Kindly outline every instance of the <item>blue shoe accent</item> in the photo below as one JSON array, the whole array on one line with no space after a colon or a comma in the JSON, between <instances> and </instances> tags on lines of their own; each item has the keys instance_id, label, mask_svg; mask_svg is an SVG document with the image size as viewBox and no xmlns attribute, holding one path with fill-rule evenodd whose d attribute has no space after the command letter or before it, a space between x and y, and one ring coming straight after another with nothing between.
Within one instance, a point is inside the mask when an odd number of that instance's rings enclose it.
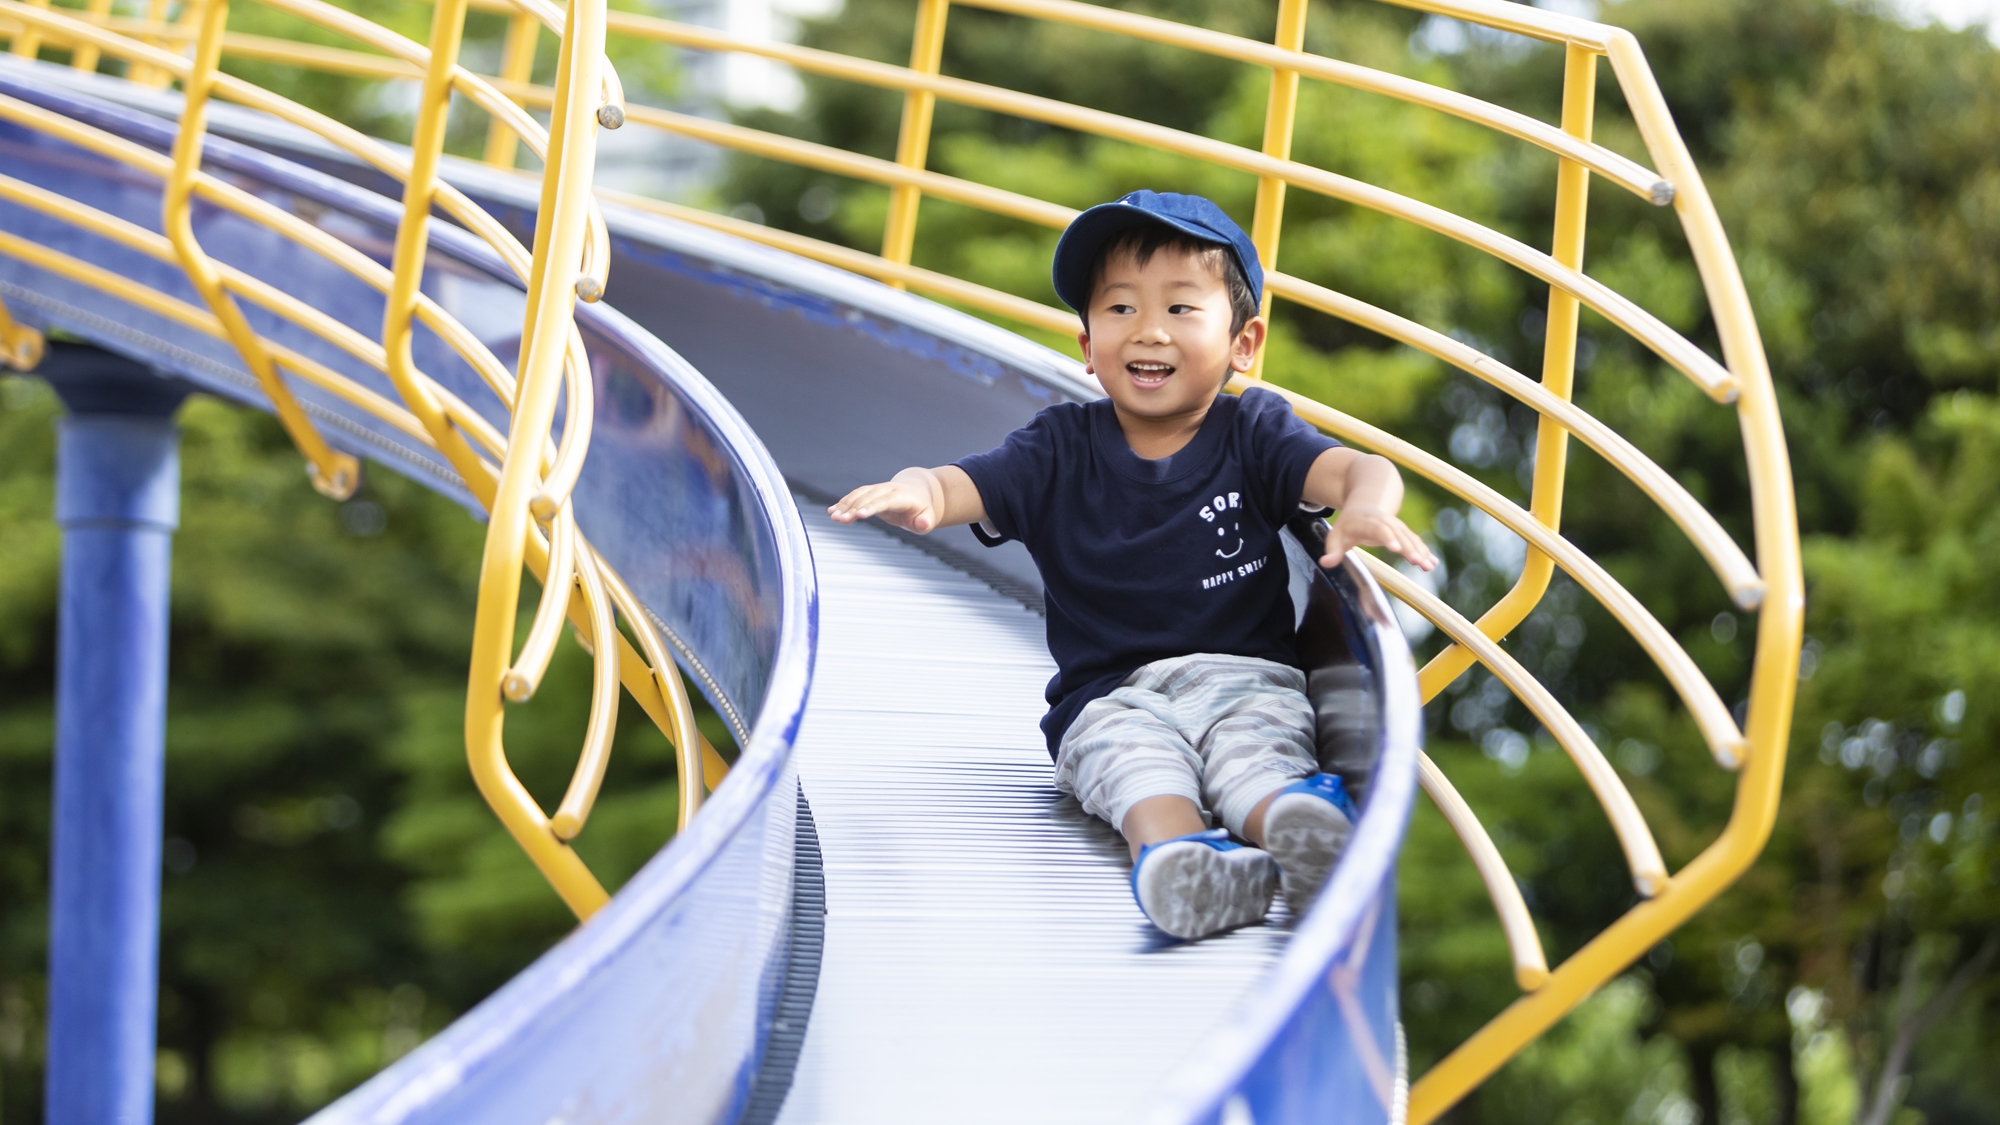
<instances>
[{"instance_id":1,"label":"blue shoe accent","mask_svg":"<svg viewBox=\"0 0 2000 1125\"><path fill-rule=\"evenodd\" d=\"M1304 918L1324 886L1344 849L1359 814L1340 776L1322 773L1295 782L1280 790L1266 809L1264 824L1264 844L1279 866L1286 902L1295 920Z\"/></svg>"},{"instance_id":2,"label":"blue shoe accent","mask_svg":"<svg viewBox=\"0 0 2000 1125\"><path fill-rule=\"evenodd\" d=\"M1278 870L1268 853L1231 842L1226 831L1218 828L1145 846L1133 866L1130 881L1136 903L1151 922L1167 935L1191 941L1263 919L1277 890Z\"/></svg>"},{"instance_id":3,"label":"blue shoe accent","mask_svg":"<svg viewBox=\"0 0 2000 1125\"><path fill-rule=\"evenodd\" d=\"M1358 810L1346 788L1342 777L1337 774L1317 773L1290 784L1280 791L1280 795L1296 793L1310 793L1331 801L1352 822L1358 820Z\"/></svg>"}]
</instances>

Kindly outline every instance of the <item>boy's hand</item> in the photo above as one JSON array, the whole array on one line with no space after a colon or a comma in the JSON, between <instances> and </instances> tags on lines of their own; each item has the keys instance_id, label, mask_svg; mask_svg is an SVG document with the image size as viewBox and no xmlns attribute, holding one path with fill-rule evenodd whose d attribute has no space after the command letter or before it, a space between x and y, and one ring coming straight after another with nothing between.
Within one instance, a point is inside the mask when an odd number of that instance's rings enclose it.
<instances>
[{"instance_id":1,"label":"boy's hand","mask_svg":"<svg viewBox=\"0 0 2000 1125\"><path fill-rule=\"evenodd\" d=\"M1358 507L1341 508L1326 538L1326 552L1319 564L1326 569L1337 566L1350 548L1361 546L1383 547L1393 551L1424 571L1431 571L1438 561L1424 542L1393 513L1376 508Z\"/></svg>"},{"instance_id":2,"label":"boy's hand","mask_svg":"<svg viewBox=\"0 0 2000 1125\"><path fill-rule=\"evenodd\" d=\"M890 481L857 488L827 509L834 521L848 523L877 516L891 524L921 534L943 527L984 521L988 517L976 487L964 470L952 464L935 469L912 467L897 473Z\"/></svg>"},{"instance_id":3,"label":"boy's hand","mask_svg":"<svg viewBox=\"0 0 2000 1125\"><path fill-rule=\"evenodd\" d=\"M926 533L937 526L939 498L930 481L917 478L911 470L905 470L890 481L861 487L852 491L827 510L836 522L847 523L878 516L887 522L914 532Z\"/></svg>"}]
</instances>

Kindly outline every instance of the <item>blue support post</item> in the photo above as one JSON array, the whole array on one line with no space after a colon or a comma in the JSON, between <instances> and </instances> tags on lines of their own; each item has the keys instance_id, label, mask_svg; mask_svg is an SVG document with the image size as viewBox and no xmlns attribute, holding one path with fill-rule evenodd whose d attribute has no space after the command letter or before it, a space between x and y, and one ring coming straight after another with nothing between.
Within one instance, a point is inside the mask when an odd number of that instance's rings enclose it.
<instances>
[{"instance_id":1,"label":"blue support post","mask_svg":"<svg viewBox=\"0 0 2000 1125\"><path fill-rule=\"evenodd\" d=\"M178 433L172 417L188 389L117 355L77 345L54 345L40 370L71 410L59 424L55 515L63 531L58 643L46 1111L49 1125L150 1125L153 1111L170 551L178 514Z\"/></svg>"}]
</instances>

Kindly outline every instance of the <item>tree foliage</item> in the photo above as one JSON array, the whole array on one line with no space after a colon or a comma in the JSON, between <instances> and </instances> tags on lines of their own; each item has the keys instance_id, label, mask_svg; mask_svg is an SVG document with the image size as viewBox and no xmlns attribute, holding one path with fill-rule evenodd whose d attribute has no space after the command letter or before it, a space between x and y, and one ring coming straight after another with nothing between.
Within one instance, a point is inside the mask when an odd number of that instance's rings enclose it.
<instances>
[{"instance_id":1,"label":"tree foliage","mask_svg":"<svg viewBox=\"0 0 2000 1125\"><path fill-rule=\"evenodd\" d=\"M183 516L174 554L161 952L160 1121L280 1121L297 1119L416 1045L525 965L571 927L571 917L477 796L466 768L460 718L482 526L463 509L389 473L372 472L358 498L337 506L311 492L296 452L269 418L196 397L182 412ZM9 530L0 552L0 895L0 1121L39 1121L58 533L52 522L55 399L38 380L0 380L0 507ZM636 707L626 705L602 798L577 848L610 885L620 884L672 835L677 796L672 748ZM524 782L550 808L566 784L588 710L589 660L566 643L534 702L511 710L507 749Z\"/></svg>"},{"instance_id":2,"label":"tree foliage","mask_svg":"<svg viewBox=\"0 0 2000 1125\"><path fill-rule=\"evenodd\" d=\"M1637 32L1721 212L1755 306L1784 410L1810 581L1806 650L1780 824L1764 856L1742 881L1453 1112L1463 1122L1964 1122L1992 1120L2000 1013L1995 793L2000 608L1985 573L2000 533L2000 55L1982 35L1910 26L1868 0L1622 0L1602 15ZM296 1117L415 1043L516 969L565 927L560 908L471 793L457 727L479 528L460 511L382 473L344 507L313 498L280 434L265 420L198 401L187 409L185 528L177 539L162 1017L162 1119L257 1121ZM6 380L0 416L0 739L0 1121L37 1114L56 536L49 523L52 400L36 383ZM1485 819L1537 916L1552 960L1568 955L1634 902L1614 838L1576 771L1499 684L1474 673L1429 708L1430 750ZM1582 718L1625 775L1673 867L1706 847L1728 815L1732 786L1639 648L1573 584L1561 580L1506 644ZM1471 250L1374 213L1293 190L1280 255L1284 269L1447 331L1532 376L1539 372L1547 289ZM1163 47L954 7L944 71L1257 147L1268 82L1261 72ZM1437 114L1307 81L1294 156L1459 212L1538 247L1548 245L1556 163L1547 153ZM1333 319L1280 304L1267 375L1402 435L1524 499L1534 415L1434 361ZM1420 802L1402 862L1404 1009L1418 1070L1514 999L1505 946L1477 879L1443 820ZM1626 480L1574 444L1563 530L1639 596L1734 703L1748 683L1756 621L1736 614L1693 547ZM986 112L940 105L931 168L1081 207L1141 187L1204 192L1247 223L1255 187L1248 176ZM1732 415L1599 318L1584 317L1577 399L1675 474L1743 544L1752 541L1740 438ZM1448 86L1554 121L1559 113L1561 54L1383 5L1331 0L1312 11L1307 49ZM1673 214L1596 183L1586 269L1714 351L1708 308ZM715 199L783 227L871 250L880 246L885 190L741 157ZM927 199L916 263L1047 302L1055 232ZM633 722L584 849L620 879L666 836L674 792L668 748ZM1520 572L1522 545L1491 520L1419 487L1410 508L1448 562L1441 595L1468 614L1485 609ZM744 122L882 157L894 154L900 96L808 76L799 111L743 113ZM559 790L582 717L588 672L571 653L508 733L525 779L546 798ZM805 25L808 45L899 63L909 57L912 0L849 0L837 16ZM1154 0L1120 6L1262 39L1272 32L1276 4ZM393 130L397 105L368 90L275 71L257 74L348 119ZM1596 135L1621 152L1645 152L1605 73Z\"/></svg>"},{"instance_id":3,"label":"tree foliage","mask_svg":"<svg viewBox=\"0 0 2000 1125\"><path fill-rule=\"evenodd\" d=\"M1764 857L1739 885L1457 1112L1463 1120L1538 1120L1558 1101L1574 1119L1842 1121L1908 1104L1939 1120L1973 1119L1992 1081L1995 907L1989 718L1995 608L1981 580L1993 503L1994 377L2000 373L2000 56L1981 35L1907 26L1889 9L1828 0L1624 0L1603 15L1637 31L1721 211L1753 298L1783 404L1807 548L1809 632L1782 823ZM1536 912L1552 959L1568 954L1633 903L1614 839L1573 769L1499 684L1475 673L1431 708L1432 752L1486 819ZM1508 645L1588 723L1618 764L1676 867L1708 844L1728 815L1732 786L1637 645L1573 586L1561 581ZM1409 225L1293 189L1280 254L1283 268L1450 332L1531 375L1538 372L1546 291L1518 273ZM955 8L943 70L1256 147L1268 79L1180 52ZM1552 222L1554 158L1446 117L1307 81L1294 157L1433 202L1543 247ZM1281 302L1266 375L1399 433L1524 498L1534 416L1409 349ZM1418 1066L1433 1060L1512 999L1504 944L1450 830L1425 806L1413 826L1403 869L1405 1008ZM1732 702L1747 688L1756 621L1735 613L1699 557L1659 511L1599 460L1575 451L1563 526L1665 622ZM1113 142L969 110L939 107L932 168L1080 207L1141 187L1209 194L1248 225L1252 179ZM1751 542L1745 469L1735 419L1598 316L1585 315L1577 398L1668 468L1743 542ZM1554 121L1559 112L1561 53L1371 4L1327 3L1310 16L1307 49L1448 86ZM1597 183L1586 269L1715 351L1707 304L1673 214ZM915 262L1047 302L1054 232L926 200ZM880 244L886 192L744 158L731 189L777 225L873 250ZM1519 573L1522 545L1491 521L1421 489L1411 501L1447 558L1446 598L1466 612L1482 611ZM899 109L890 96L811 79L800 113L748 115L765 127L888 157ZM850 0L839 16L807 27L808 44L888 60L907 58L911 6L898 0ZM1266 38L1275 4L1119 6ZM1596 136L1627 154L1645 151L1606 72Z\"/></svg>"}]
</instances>

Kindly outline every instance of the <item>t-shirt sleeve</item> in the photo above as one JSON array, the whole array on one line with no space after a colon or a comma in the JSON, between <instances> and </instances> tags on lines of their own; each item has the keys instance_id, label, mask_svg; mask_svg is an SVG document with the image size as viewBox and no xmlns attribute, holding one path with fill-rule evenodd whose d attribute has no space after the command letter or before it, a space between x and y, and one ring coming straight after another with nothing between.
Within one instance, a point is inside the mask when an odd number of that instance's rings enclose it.
<instances>
[{"instance_id":1,"label":"t-shirt sleeve","mask_svg":"<svg viewBox=\"0 0 2000 1125\"><path fill-rule=\"evenodd\" d=\"M1004 539L1028 541L1036 529L1035 517L1054 474L1057 446L1052 417L1045 410L1027 425L1010 433L998 448L954 462L971 478L981 497L989 525Z\"/></svg>"},{"instance_id":2,"label":"t-shirt sleeve","mask_svg":"<svg viewBox=\"0 0 2000 1125\"><path fill-rule=\"evenodd\" d=\"M1256 466L1257 490L1265 515L1275 526L1288 522L1297 511L1303 497L1303 488L1314 461L1325 451L1341 446L1339 442L1325 435L1294 414L1284 397L1260 388L1252 388L1242 393L1241 420L1249 463Z\"/></svg>"}]
</instances>

